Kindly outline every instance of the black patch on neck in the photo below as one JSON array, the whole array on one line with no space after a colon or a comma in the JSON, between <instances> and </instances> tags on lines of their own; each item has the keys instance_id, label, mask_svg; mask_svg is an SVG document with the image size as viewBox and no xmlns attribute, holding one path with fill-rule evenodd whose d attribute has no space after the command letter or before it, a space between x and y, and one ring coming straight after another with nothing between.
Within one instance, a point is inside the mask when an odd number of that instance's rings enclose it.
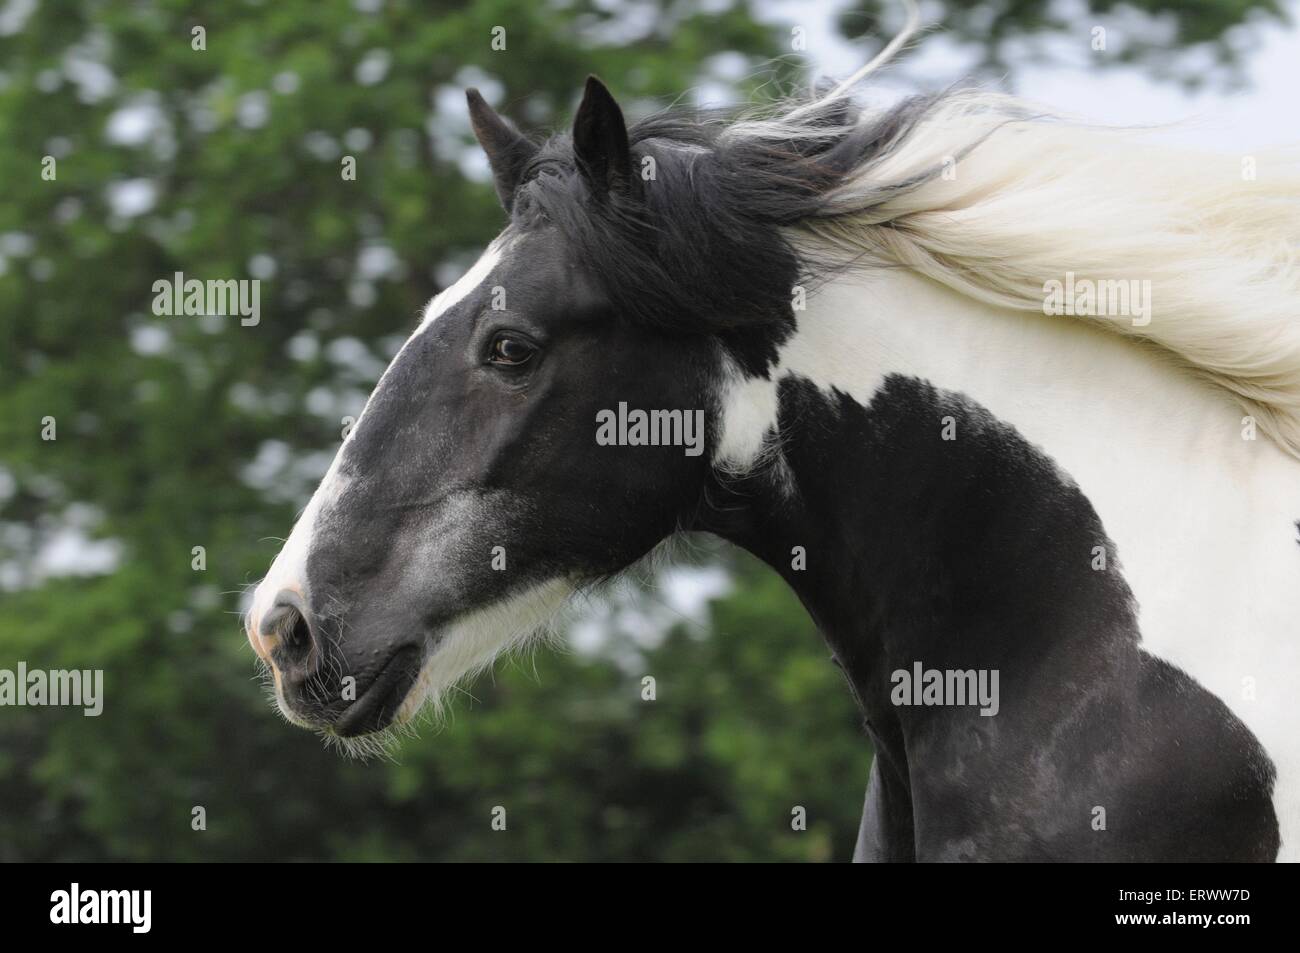
<instances>
[{"instance_id":1,"label":"black patch on neck","mask_svg":"<svg viewBox=\"0 0 1300 953\"><path fill-rule=\"evenodd\" d=\"M842 393L828 396L807 380L787 377L780 385L781 468L713 488L707 527L748 547L778 570L799 594L847 670L892 783L874 787L868 817L890 829L864 832L866 855L894 855L915 828L917 859L1268 860L1276 855L1280 837L1271 798L1275 769L1258 740L1224 703L1183 671L1142 651L1135 604L1113 544L1084 493L1040 450L968 398L895 374L865 408ZM891 675L920 662L926 669L999 671L1000 712L984 718L975 706L906 707L893 704ZM806 547L807 569L791 568L791 547ZM1106 830L1092 828L1097 806L1106 810ZM793 479L793 494L779 488L778 471ZM1107 568L1093 568L1100 547Z\"/></svg>"}]
</instances>

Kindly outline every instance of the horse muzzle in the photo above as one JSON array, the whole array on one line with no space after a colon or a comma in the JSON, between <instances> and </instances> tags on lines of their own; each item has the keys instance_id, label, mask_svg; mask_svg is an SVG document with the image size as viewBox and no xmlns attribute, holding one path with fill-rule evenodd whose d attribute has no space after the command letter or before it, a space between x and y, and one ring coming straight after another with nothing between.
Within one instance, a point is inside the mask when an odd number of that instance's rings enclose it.
<instances>
[{"instance_id":1,"label":"horse muzzle","mask_svg":"<svg viewBox=\"0 0 1300 953\"><path fill-rule=\"evenodd\" d=\"M271 668L280 705L292 721L348 738L381 731L392 723L419 676L424 644L400 639L373 638L344 652L338 639L325 630L333 624L313 616L301 595L295 589L280 590L264 613L249 619L248 636L256 651Z\"/></svg>"}]
</instances>

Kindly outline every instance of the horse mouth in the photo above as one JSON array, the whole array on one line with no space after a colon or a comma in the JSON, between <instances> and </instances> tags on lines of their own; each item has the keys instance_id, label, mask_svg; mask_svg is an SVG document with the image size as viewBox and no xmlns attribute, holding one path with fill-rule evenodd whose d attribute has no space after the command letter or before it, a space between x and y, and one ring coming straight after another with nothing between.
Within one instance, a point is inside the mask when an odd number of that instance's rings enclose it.
<instances>
[{"instance_id":1,"label":"horse mouth","mask_svg":"<svg viewBox=\"0 0 1300 953\"><path fill-rule=\"evenodd\" d=\"M420 645L406 645L395 652L361 695L345 711L332 728L332 732L340 737L349 738L380 731L391 723L416 680L420 670Z\"/></svg>"}]
</instances>

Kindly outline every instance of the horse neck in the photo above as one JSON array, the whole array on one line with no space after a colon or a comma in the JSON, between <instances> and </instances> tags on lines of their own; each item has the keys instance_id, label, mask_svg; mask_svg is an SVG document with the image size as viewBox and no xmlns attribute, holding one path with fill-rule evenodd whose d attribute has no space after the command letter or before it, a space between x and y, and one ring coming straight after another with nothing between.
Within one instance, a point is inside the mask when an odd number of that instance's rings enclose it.
<instances>
[{"instance_id":1,"label":"horse neck","mask_svg":"<svg viewBox=\"0 0 1300 953\"><path fill-rule=\"evenodd\" d=\"M780 420L750 476L722 482L713 529L757 554L780 572L808 607L844 668L876 733L903 734L907 715L888 703L889 674L920 661L928 668L1015 668L1046 652L1070 652L1087 668L1107 643L1137 644L1139 625L1186 636L1188 605L1204 607L1205 599L1186 599L1190 586L1214 586L1226 527L1243 537L1264 517L1251 502L1283 488L1300 491L1294 465L1266 438L1243 440L1242 412L1230 398L1149 349L1071 318L1015 313L979 304L908 272L895 270L837 280L811 299L769 380L734 381L724 394L720 452L734 468L753 457L759 430ZM1229 558L1255 558L1234 546Z\"/></svg>"}]
</instances>

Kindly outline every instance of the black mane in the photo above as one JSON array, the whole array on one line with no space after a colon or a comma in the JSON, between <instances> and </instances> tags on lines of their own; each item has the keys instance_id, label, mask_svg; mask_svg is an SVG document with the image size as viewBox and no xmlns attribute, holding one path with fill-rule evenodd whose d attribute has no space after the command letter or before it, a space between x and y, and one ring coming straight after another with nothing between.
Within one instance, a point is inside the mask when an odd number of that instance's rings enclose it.
<instances>
[{"instance_id":1,"label":"black mane","mask_svg":"<svg viewBox=\"0 0 1300 953\"><path fill-rule=\"evenodd\" d=\"M513 223L525 229L549 222L571 242L623 316L678 334L718 334L747 370L762 372L793 328L792 288L817 278L815 265L798 256L784 230L804 221L831 216L826 197L868 162L898 142L935 101L935 97L917 97L867 122L846 99L806 106L796 123L787 118L792 134L788 139L733 131L738 117L725 111L675 109L646 118L629 127L634 178L629 189L596 197L580 172L570 135L558 135L546 141L525 168L512 211Z\"/></svg>"}]
</instances>

